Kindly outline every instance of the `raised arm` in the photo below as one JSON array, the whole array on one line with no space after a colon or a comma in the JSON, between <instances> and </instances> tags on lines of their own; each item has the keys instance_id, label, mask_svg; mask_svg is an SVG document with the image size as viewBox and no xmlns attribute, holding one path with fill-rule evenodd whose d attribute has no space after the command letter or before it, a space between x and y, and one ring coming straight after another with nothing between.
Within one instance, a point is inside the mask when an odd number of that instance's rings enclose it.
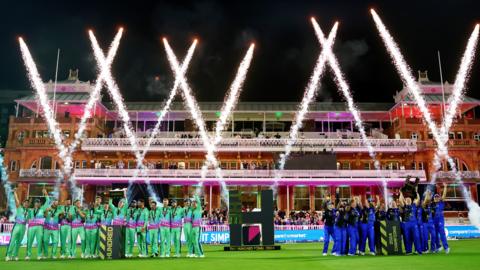
<instances>
[{"instance_id":1,"label":"raised arm","mask_svg":"<svg viewBox=\"0 0 480 270\"><path fill-rule=\"evenodd\" d=\"M117 207L113 204L113 200L111 197L109 200L109 207L112 211L116 212L114 211L117 211Z\"/></svg>"},{"instance_id":2,"label":"raised arm","mask_svg":"<svg viewBox=\"0 0 480 270\"><path fill-rule=\"evenodd\" d=\"M400 190L399 202L401 207L404 207L404 202L405 198L404 200L403 192Z\"/></svg>"},{"instance_id":3,"label":"raised arm","mask_svg":"<svg viewBox=\"0 0 480 270\"><path fill-rule=\"evenodd\" d=\"M12 191L15 201L17 209L21 204L20 199L19 201L18 195L16 191L16 189L14 189L13 192Z\"/></svg>"},{"instance_id":4,"label":"raised arm","mask_svg":"<svg viewBox=\"0 0 480 270\"><path fill-rule=\"evenodd\" d=\"M48 193L45 188L42 190L44 197L45 195L45 202L42 206L42 209L45 210L50 207L50 198L48 194Z\"/></svg>"},{"instance_id":5,"label":"raised arm","mask_svg":"<svg viewBox=\"0 0 480 270\"><path fill-rule=\"evenodd\" d=\"M420 200L421 202L420 197L418 191L418 186L416 186L416 199L414 200L414 204L418 205L416 206L420 205Z\"/></svg>"},{"instance_id":6,"label":"raised arm","mask_svg":"<svg viewBox=\"0 0 480 270\"><path fill-rule=\"evenodd\" d=\"M444 200L445 200L447 194L447 190L448 186L447 183L443 183L443 193L441 199Z\"/></svg>"}]
</instances>

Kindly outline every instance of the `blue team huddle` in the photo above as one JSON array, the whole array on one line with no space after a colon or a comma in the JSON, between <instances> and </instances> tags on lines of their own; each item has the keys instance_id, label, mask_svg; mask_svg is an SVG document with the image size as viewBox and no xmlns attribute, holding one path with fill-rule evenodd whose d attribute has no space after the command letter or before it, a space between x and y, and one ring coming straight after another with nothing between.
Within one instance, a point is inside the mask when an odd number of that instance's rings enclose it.
<instances>
[{"instance_id":1,"label":"blue team huddle","mask_svg":"<svg viewBox=\"0 0 480 270\"><path fill-rule=\"evenodd\" d=\"M445 183L442 194L434 194L428 189L421 198L416 186L411 194L405 194L401 191L396 199L389 200L388 209L377 195L375 201L371 198L366 200L362 203L360 197L353 197L347 202L339 199L338 188L334 203L330 196L326 196L325 209L322 219L325 225L323 255L327 257L330 240L335 241L330 255L339 256L352 256L369 254L374 256L380 241L379 225L380 221L396 221L400 223L402 238L405 254L437 253L443 250L448 254L450 250L447 240L444 226L445 222L444 215L444 201L448 187ZM368 254L366 250L368 240Z\"/></svg>"}]
</instances>

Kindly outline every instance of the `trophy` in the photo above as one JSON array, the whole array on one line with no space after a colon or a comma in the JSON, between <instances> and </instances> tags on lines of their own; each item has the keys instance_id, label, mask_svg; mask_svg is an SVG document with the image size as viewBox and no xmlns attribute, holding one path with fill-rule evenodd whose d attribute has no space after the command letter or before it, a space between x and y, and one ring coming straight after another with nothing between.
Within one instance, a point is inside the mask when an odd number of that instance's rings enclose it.
<instances>
[{"instance_id":1,"label":"trophy","mask_svg":"<svg viewBox=\"0 0 480 270\"><path fill-rule=\"evenodd\" d=\"M404 197L406 198L408 197L412 198L416 197L416 187L417 187L420 180L418 177L416 177L414 182L410 181L411 177L412 176L407 176L404 185L401 189L402 192Z\"/></svg>"}]
</instances>

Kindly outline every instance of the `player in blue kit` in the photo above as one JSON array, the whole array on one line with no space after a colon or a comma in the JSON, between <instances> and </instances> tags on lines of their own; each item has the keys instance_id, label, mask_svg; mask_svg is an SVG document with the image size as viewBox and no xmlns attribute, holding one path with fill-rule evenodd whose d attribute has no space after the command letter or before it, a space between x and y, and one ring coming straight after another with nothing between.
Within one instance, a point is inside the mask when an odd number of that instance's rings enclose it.
<instances>
[{"instance_id":1,"label":"player in blue kit","mask_svg":"<svg viewBox=\"0 0 480 270\"><path fill-rule=\"evenodd\" d=\"M444 209L445 205L444 201L446 197L447 193L447 185L445 182L443 185L443 192L442 196L435 194L434 199L432 205L434 220L434 224L437 237L436 242L437 253L443 249L444 249L447 254L451 251L450 250L447 240L444 226L445 222L444 217ZM440 245L440 240L441 240L443 248Z\"/></svg>"}]
</instances>

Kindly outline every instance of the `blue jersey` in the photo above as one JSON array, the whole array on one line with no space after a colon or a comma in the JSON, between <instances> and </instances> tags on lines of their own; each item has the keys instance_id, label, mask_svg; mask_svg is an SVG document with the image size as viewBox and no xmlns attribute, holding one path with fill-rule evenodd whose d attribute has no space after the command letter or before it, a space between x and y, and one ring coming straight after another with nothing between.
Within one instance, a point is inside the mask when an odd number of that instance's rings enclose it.
<instances>
[{"instance_id":1,"label":"blue jersey","mask_svg":"<svg viewBox=\"0 0 480 270\"><path fill-rule=\"evenodd\" d=\"M425 223L433 223L433 210L431 205L427 205L426 207L422 208L422 222Z\"/></svg>"},{"instance_id":2,"label":"blue jersey","mask_svg":"<svg viewBox=\"0 0 480 270\"><path fill-rule=\"evenodd\" d=\"M421 207L417 207L416 216L416 218L418 225L422 225L423 223L423 208Z\"/></svg>"},{"instance_id":3,"label":"blue jersey","mask_svg":"<svg viewBox=\"0 0 480 270\"><path fill-rule=\"evenodd\" d=\"M403 208L403 222L415 222L417 221L416 216L417 212L417 208L415 204L410 204L412 205L405 205Z\"/></svg>"},{"instance_id":4,"label":"blue jersey","mask_svg":"<svg viewBox=\"0 0 480 270\"><path fill-rule=\"evenodd\" d=\"M433 203L432 206L434 210L433 217L434 215L434 221L437 222L443 222L444 220L444 202L442 201L437 202L439 203Z\"/></svg>"},{"instance_id":5,"label":"blue jersey","mask_svg":"<svg viewBox=\"0 0 480 270\"><path fill-rule=\"evenodd\" d=\"M400 220L399 216L400 217L399 209L397 208L389 208L386 215L387 219L387 220L392 221L398 221Z\"/></svg>"}]
</instances>

